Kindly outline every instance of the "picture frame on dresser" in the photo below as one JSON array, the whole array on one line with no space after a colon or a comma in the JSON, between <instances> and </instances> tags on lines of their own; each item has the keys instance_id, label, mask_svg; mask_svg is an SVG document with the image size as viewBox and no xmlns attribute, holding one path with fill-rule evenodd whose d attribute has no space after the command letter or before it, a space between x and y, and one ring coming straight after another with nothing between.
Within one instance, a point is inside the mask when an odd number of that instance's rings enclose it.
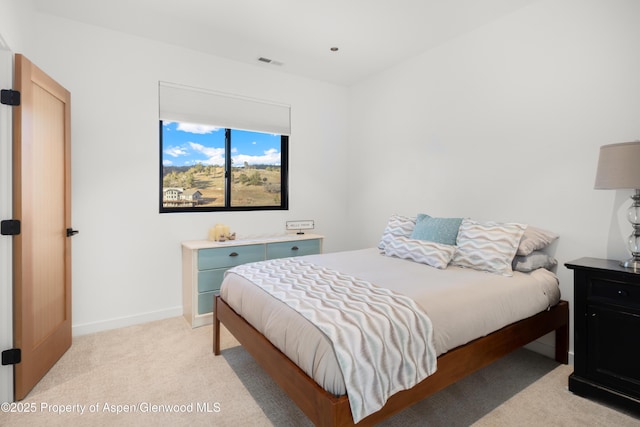
<instances>
[{"instance_id":1,"label":"picture frame on dresser","mask_svg":"<svg viewBox=\"0 0 640 427\"><path fill-rule=\"evenodd\" d=\"M188 241L182 242L182 289L183 315L193 328L213 323L214 297L219 294L221 283L227 270L237 265L271 259L318 254L322 253L322 249L324 237L316 234L286 234L288 235L261 238L230 240L223 242L204 240Z\"/></svg>"}]
</instances>

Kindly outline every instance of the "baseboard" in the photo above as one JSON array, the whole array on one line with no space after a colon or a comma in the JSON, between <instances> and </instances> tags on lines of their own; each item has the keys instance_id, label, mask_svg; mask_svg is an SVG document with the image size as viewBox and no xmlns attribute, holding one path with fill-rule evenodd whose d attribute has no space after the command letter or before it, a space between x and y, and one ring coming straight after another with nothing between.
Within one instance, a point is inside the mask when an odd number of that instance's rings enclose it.
<instances>
[{"instance_id":1,"label":"baseboard","mask_svg":"<svg viewBox=\"0 0 640 427\"><path fill-rule=\"evenodd\" d=\"M182 306L173 308L118 318L101 321L82 324L72 326L72 332L73 336L79 336L103 331L125 327L173 317L182 316L183 312Z\"/></svg>"}]
</instances>

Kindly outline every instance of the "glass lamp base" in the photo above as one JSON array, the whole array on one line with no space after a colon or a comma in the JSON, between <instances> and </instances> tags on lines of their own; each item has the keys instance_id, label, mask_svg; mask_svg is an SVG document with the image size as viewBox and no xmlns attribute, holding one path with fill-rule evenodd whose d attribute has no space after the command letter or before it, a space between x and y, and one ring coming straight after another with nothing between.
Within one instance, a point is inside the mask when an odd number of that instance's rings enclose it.
<instances>
[{"instance_id":1,"label":"glass lamp base","mask_svg":"<svg viewBox=\"0 0 640 427\"><path fill-rule=\"evenodd\" d=\"M635 272L640 272L640 189L635 189L635 191L631 198L633 202L629 208L627 213L627 217L633 228L633 231L627 240L628 249L632 256L631 258L625 261L621 261L620 265L626 268L631 269Z\"/></svg>"},{"instance_id":2,"label":"glass lamp base","mask_svg":"<svg viewBox=\"0 0 640 427\"><path fill-rule=\"evenodd\" d=\"M640 272L640 258L634 257L624 261L619 261L621 262L619 264L623 267L630 269L631 269L635 272Z\"/></svg>"}]
</instances>

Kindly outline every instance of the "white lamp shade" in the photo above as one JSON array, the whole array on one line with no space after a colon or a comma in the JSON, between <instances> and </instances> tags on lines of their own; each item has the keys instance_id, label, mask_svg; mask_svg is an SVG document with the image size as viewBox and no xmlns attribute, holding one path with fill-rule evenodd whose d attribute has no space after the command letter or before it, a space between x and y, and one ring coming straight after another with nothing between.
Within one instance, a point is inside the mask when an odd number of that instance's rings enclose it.
<instances>
[{"instance_id":1,"label":"white lamp shade","mask_svg":"<svg viewBox=\"0 0 640 427\"><path fill-rule=\"evenodd\" d=\"M640 141L613 144L602 146L600 150L597 172L595 183L595 189L640 189Z\"/></svg>"}]
</instances>

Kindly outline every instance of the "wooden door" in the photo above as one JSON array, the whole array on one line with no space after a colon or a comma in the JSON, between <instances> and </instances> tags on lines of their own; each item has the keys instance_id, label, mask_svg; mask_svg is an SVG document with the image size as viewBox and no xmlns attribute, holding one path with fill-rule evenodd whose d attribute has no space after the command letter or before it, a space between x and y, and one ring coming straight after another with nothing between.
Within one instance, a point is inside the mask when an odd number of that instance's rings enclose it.
<instances>
[{"instance_id":1,"label":"wooden door","mask_svg":"<svg viewBox=\"0 0 640 427\"><path fill-rule=\"evenodd\" d=\"M71 229L70 143L70 93L21 55L15 54L14 89L21 93L21 102L13 111L13 199L14 219L21 221L21 233L13 237L14 305L14 347L22 350L21 362L15 365L14 378L14 400L22 400L71 345L71 239L67 237L67 229Z\"/></svg>"}]
</instances>

